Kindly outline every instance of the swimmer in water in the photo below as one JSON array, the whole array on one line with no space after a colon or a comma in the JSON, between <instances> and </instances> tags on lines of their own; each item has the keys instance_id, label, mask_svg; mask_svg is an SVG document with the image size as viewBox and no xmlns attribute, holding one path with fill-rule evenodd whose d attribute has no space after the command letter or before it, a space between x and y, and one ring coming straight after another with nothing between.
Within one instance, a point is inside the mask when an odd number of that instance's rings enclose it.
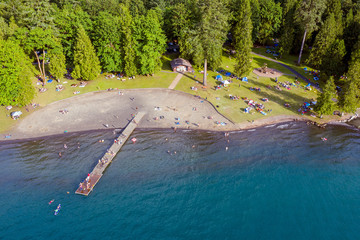
<instances>
[{"instance_id":1,"label":"swimmer in water","mask_svg":"<svg viewBox=\"0 0 360 240\"><path fill-rule=\"evenodd\" d=\"M66 144L64 144L64 148L67 149L68 148Z\"/></svg>"},{"instance_id":2,"label":"swimmer in water","mask_svg":"<svg viewBox=\"0 0 360 240\"><path fill-rule=\"evenodd\" d=\"M227 152L228 148L228 147L226 147L225 149Z\"/></svg>"},{"instance_id":3,"label":"swimmer in water","mask_svg":"<svg viewBox=\"0 0 360 240\"><path fill-rule=\"evenodd\" d=\"M60 151L58 155L60 156L58 157L62 157L62 153Z\"/></svg>"}]
</instances>

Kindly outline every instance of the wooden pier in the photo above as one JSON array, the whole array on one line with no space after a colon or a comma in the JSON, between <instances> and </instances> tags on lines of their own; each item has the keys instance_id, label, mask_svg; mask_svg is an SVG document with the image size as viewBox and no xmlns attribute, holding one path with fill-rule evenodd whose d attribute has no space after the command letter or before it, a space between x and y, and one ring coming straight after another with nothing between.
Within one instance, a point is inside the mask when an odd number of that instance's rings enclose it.
<instances>
[{"instance_id":1,"label":"wooden pier","mask_svg":"<svg viewBox=\"0 0 360 240\"><path fill-rule=\"evenodd\" d=\"M91 173L87 177L82 183L80 183L78 188L74 193L88 196L102 176L104 171L109 165L113 159L120 150L132 133L145 114L144 112L139 112L132 118L124 129L121 133L118 138L115 139L112 145L105 154L98 162Z\"/></svg>"}]
</instances>

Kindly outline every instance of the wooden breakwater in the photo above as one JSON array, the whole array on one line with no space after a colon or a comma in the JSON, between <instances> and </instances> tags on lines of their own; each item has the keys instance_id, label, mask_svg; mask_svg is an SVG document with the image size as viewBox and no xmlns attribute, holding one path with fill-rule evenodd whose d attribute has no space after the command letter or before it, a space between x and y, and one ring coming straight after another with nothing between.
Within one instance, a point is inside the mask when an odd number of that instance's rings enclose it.
<instances>
[{"instance_id":1,"label":"wooden breakwater","mask_svg":"<svg viewBox=\"0 0 360 240\"><path fill-rule=\"evenodd\" d=\"M84 181L80 183L78 188L74 193L88 196L102 176L104 171L110 164L113 159L128 139L137 126L137 125L141 120L145 114L144 112L139 112L132 118L124 129L119 136L115 139L113 144L99 161L92 171L88 175Z\"/></svg>"}]
</instances>

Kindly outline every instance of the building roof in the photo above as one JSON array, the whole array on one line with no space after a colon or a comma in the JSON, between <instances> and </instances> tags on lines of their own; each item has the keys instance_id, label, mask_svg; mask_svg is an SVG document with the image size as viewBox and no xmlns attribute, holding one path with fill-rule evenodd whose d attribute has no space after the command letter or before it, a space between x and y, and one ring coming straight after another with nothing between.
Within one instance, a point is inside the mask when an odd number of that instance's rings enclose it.
<instances>
[{"instance_id":1,"label":"building roof","mask_svg":"<svg viewBox=\"0 0 360 240\"><path fill-rule=\"evenodd\" d=\"M179 66L183 66L192 67L192 66L189 61L182 58L179 58L175 59L170 62L171 66L172 69L177 67Z\"/></svg>"}]
</instances>

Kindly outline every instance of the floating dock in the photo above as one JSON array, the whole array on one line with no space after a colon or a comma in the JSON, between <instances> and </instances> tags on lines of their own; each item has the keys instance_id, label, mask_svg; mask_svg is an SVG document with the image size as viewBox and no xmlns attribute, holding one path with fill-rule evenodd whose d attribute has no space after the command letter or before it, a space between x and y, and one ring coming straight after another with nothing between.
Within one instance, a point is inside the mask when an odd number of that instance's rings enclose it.
<instances>
[{"instance_id":1,"label":"floating dock","mask_svg":"<svg viewBox=\"0 0 360 240\"><path fill-rule=\"evenodd\" d=\"M113 159L120 150L132 133L145 114L144 112L139 112L132 118L124 129L121 133L118 138L115 139L112 145L105 154L99 161L92 171L82 183L80 183L78 188L74 193L88 196L102 176L104 171L109 165Z\"/></svg>"}]
</instances>

